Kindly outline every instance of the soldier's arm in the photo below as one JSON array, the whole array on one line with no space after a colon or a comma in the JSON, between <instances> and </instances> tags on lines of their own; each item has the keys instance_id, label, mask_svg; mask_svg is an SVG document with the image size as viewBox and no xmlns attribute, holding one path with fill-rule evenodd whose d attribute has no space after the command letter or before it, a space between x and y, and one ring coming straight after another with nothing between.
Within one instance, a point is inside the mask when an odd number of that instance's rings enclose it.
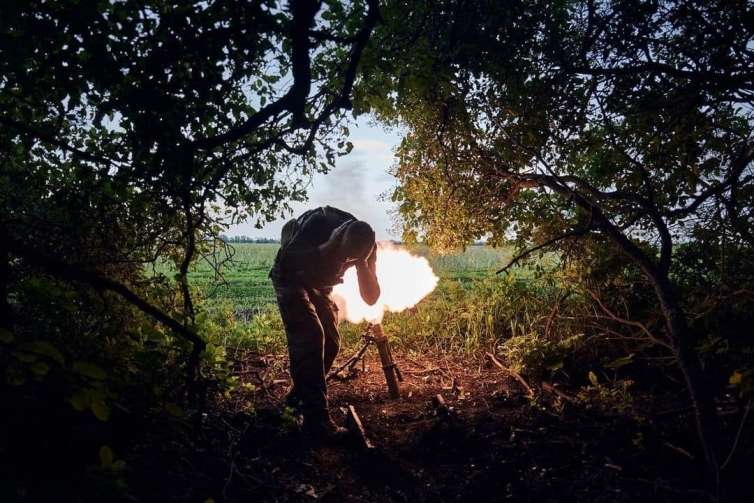
<instances>
[{"instance_id":1,"label":"soldier's arm","mask_svg":"<svg viewBox=\"0 0 754 503\"><path fill-rule=\"evenodd\" d=\"M356 266L360 293L363 300L370 305L374 305L380 297L380 289L376 274L376 244L366 259L357 263Z\"/></svg>"}]
</instances>

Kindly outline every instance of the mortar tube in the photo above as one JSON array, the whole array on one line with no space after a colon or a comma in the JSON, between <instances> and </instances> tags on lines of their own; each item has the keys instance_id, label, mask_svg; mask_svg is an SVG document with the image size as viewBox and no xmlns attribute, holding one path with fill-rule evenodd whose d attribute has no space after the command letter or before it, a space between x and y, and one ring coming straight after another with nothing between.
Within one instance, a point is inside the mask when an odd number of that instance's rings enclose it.
<instances>
[{"instance_id":1,"label":"mortar tube","mask_svg":"<svg viewBox=\"0 0 754 503\"><path fill-rule=\"evenodd\" d=\"M400 389L397 377L396 367L392 359L388 340L380 323L372 324L372 330L374 338L380 357L387 384L390 398L396 399L400 397Z\"/></svg>"}]
</instances>

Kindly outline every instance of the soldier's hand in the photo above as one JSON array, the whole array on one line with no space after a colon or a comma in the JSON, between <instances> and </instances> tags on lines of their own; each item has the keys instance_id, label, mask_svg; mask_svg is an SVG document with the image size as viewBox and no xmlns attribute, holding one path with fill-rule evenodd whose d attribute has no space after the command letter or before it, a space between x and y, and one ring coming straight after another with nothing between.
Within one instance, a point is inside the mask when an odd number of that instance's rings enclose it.
<instances>
[{"instance_id":1,"label":"soldier's hand","mask_svg":"<svg viewBox=\"0 0 754 503\"><path fill-rule=\"evenodd\" d=\"M376 258L377 248L375 243L365 258L356 262L357 267L362 267L367 269L372 272L374 272L376 267Z\"/></svg>"},{"instance_id":2,"label":"soldier's hand","mask_svg":"<svg viewBox=\"0 0 754 503\"><path fill-rule=\"evenodd\" d=\"M366 259L366 263L368 268L372 271L374 271L376 267L377 251L377 247L375 242L375 245L373 245L372 249Z\"/></svg>"}]
</instances>

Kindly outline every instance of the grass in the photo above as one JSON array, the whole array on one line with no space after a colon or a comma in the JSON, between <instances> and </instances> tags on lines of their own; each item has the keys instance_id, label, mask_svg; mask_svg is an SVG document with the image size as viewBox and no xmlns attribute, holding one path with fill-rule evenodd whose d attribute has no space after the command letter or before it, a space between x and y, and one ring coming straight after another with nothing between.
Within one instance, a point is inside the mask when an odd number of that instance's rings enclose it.
<instances>
[{"instance_id":1,"label":"grass","mask_svg":"<svg viewBox=\"0 0 754 503\"><path fill-rule=\"evenodd\" d=\"M496 276L495 271L507 264L511 257L510 250L475 245L455 254L438 255L424 246L413 246L412 252L426 257L440 280L437 289L414 308L402 313L388 313L383 321L386 331L395 341L395 346L408 351L442 351L470 353L483 348L492 350L502 337L531 335L534 326L541 323L542 314L557 295L552 288L530 281L533 271L528 268L516 268L514 275ZM202 294L202 305L210 320L218 320L209 332L223 335L217 344L226 348L246 347L261 351L280 351L285 349L285 336L275 301L275 294L268 275L278 248L277 244L249 244L234 244L232 259L223 266L223 282L218 282L212 267L207 262L199 262L190 273L189 280ZM363 326L343 322L341 331L345 351L359 343ZM164 267L163 272L171 274L170 268Z\"/></svg>"},{"instance_id":2,"label":"grass","mask_svg":"<svg viewBox=\"0 0 754 503\"><path fill-rule=\"evenodd\" d=\"M245 320L249 319L267 306L275 303L275 294L268 274L273 264L279 245L264 243L244 243L233 245L232 250L232 259L222 270L224 283L216 284L214 271L207 262L199 262L195 270L191 272L189 278L192 283L201 289L206 300L210 302L221 301L228 301L232 305L236 315Z\"/></svg>"},{"instance_id":3,"label":"grass","mask_svg":"<svg viewBox=\"0 0 754 503\"><path fill-rule=\"evenodd\" d=\"M248 318L275 302L275 294L268 274L274 260L279 245L263 243L245 243L233 245L232 260L223 267L224 282L220 284L216 283L215 272L206 261L200 261L189 274L189 281L201 290L206 301L229 301L235 312L243 318ZM452 281L467 283L490 275L506 263L510 256L507 251L483 246L471 246L463 252L449 255L436 255L425 246L414 246L411 251L427 258L442 282Z\"/></svg>"}]
</instances>

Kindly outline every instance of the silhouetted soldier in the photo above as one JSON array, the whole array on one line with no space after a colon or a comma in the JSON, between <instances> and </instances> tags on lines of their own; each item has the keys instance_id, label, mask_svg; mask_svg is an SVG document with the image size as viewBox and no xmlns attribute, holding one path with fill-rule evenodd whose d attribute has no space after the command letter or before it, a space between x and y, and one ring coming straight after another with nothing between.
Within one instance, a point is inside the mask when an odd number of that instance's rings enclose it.
<instances>
[{"instance_id":1,"label":"silhouetted soldier","mask_svg":"<svg viewBox=\"0 0 754 503\"><path fill-rule=\"evenodd\" d=\"M282 230L281 245L270 273L276 293L281 316L286 330L293 386L287 398L289 405L300 405L304 418L304 430L309 434L320 438L329 439L343 434L345 430L334 423L329 413L325 378L339 350L338 309L330 296L333 286L342 282L345 269L356 265L360 292L363 300L372 306L381 295L375 269L376 253L375 234L370 225L357 219L351 214L329 206L311 210L286 223Z\"/></svg>"}]
</instances>

